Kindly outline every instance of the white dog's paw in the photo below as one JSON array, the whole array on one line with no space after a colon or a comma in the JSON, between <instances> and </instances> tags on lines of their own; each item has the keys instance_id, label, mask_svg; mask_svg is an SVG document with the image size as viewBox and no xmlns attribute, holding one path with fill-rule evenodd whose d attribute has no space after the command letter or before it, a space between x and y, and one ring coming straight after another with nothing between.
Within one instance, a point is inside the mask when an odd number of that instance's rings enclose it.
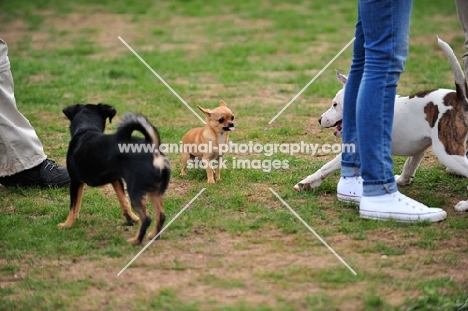
<instances>
[{"instance_id":1,"label":"white dog's paw","mask_svg":"<svg viewBox=\"0 0 468 311\"><path fill-rule=\"evenodd\" d=\"M308 184L301 183L297 183L299 184L296 184L293 188L295 191L300 192L307 189L306 186L307 188Z\"/></svg>"},{"instance_id":2,"label":"white dog's paw","mask_svg":"<svg viewBox=\"0 0 468 311\"><path fill-rule=\"evenodd\" d=\"M306 182L300 182L293 187L294 190L298 192L305 190L308 190L313 189L318 187L322 184L322 180L321 179L319 180L313 180L315 181L304 183Z\"/></svg>"},{"instance_id":3,"label":"white dog's paw","mask_svg":"<svg viewBox=\"0 0 468 311\"><path fill-rule=\"evenodd\" d=\"M406 178L401 175L395 175L395 179L398 186L405 186L410 184L412 180L412 177Z\"/></svg>"},{"instance_id":4,"label":"white dog's paw","mask_svg":"<svg viewBox=\"0 0 468 311\"><path fill-rule=\"evenodd\" d=\"M454 208L457 211L468 211L468 201L461 201L457 203Z\"/></svg>"}]
</instances>

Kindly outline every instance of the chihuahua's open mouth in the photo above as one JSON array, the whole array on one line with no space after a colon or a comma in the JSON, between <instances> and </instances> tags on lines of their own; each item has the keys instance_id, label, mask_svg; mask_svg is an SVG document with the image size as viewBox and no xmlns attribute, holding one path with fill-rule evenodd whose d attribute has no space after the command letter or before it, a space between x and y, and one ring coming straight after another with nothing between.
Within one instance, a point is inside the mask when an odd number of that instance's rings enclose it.
<instances>
[{"instance_id":1,"label":"chihuahua's open mouth","mask_svg":"<svg viewBox=\"0 0 468 311\"><path fill-rule=\"evenodd\" d=\"M230 126L223 127L223 130L228 131L234 131L235 129L234 125L228 125Z\"/></svg>"}]
</instances>

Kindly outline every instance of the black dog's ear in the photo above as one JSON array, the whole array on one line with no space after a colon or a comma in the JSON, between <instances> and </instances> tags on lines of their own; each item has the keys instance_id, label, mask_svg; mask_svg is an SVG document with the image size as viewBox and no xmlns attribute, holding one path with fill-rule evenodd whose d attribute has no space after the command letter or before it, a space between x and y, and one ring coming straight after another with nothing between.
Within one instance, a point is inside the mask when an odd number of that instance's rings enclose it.
<instances>
[{"instance_id":1,"label":"black dog's ear","mask_svg":"<svg viewBox=\"0 0 468 311\"><path fill-rule=\"evenodd\" d=\"M101 114L104 118L109 118L109 123L113 122L112 121L112 119L116 114L117 112L115 108L107 104L103 103L99 103L97 106Z\"/></svg>"},{"instance_id":2,"label":"black dog's ear","mask_svg":"<svg viewBox=\"0 0 468 311\"><path fill-rule=\"evenodd\" d=\"M72 121L74 117L84 106L83 104L73 104L75 105L71 105L63 109L62 111L69 120Z\"/></svg>"}]
</instances>

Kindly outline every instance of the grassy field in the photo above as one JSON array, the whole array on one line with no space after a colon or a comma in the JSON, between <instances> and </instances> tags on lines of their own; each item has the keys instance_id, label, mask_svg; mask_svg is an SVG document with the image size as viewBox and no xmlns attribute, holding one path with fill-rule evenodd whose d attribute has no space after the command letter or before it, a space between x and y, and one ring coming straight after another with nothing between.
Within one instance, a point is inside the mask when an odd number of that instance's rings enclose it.
<instances>
[{"instance_id":1,"label":"grassy field","mask_svg":"<svg viewBox=\"0 0 468 311\"><path fill-rule=\"evenodd\" d=\"M435 224L406 224L360 220L356 207L336 201L337 173L329 178L318 189L297 193L291 187L335 155L238 153L229 154L221 182L207 185L205 170L193 169L181 177L181 154L168 153L173 171L164 207L169 222L201 189L207 188L155 243L151 244L119 277L118 273L141 249L125 242L137 228L125 226L115 195L109 187L85 189L80 218L70 230L59 230L56 225L66 219L69 204L68 189L30 190L0 188L0 310L468 310L468 214L454 211L453 206L468 196L467 180L448 174L429 151L411 186L399 189L428 205L445 208L448 220ZM334 71L348 72L352 48L346 50L269 126L269 121L352 39L356 14L356 1L217 1L211 0L121 1L37 1L17 0L0 2L0 35L9 45L10 60L15 81L17 105L34 126L49 157L64 165L69 135L68 122L61 110L69 104L106 102L118 108L118 117L129 110L145 114L158 128L164 143L178 144L186 131L202 124L172 92L117 38L124 40L192 107L214 108L224 99L236 116L236 130L229 136L234 143L340 143L331 130L320 128L317 119L328 107L339 86ZM397 91L401 94L440 87L454 88L450 65L437 45L436 34L449 43L459 57L463 54L463 35L452 0L415 0L411 27L410 54ZM268 189L276 191L358 274L354 275ZM235 160L279 161L289 164L282 169L234 168ZM395 158L395 174L400 172L405 158ZM117 122L108 125L108 132L114 132Z\"/></svg>"}]
</instances>

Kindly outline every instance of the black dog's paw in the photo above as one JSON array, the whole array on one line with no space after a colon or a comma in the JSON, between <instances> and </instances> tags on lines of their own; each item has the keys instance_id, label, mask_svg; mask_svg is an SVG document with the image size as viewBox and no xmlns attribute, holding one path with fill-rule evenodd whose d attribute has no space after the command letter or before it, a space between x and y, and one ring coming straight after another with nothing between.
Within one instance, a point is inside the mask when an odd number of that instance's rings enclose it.
<instances>
[{"instance_id":1,"label":"black dog's paw","mask_svg":"<svg viewBox=\"0 0 468 311\"><path fill-rule=\"evenodd\" d=\"M136 220L134 219L129 215L124 215L125 219L125 226L132 226L137 223L139 222L139 221L138 217Z\"/></svg>"}]
</instances>

